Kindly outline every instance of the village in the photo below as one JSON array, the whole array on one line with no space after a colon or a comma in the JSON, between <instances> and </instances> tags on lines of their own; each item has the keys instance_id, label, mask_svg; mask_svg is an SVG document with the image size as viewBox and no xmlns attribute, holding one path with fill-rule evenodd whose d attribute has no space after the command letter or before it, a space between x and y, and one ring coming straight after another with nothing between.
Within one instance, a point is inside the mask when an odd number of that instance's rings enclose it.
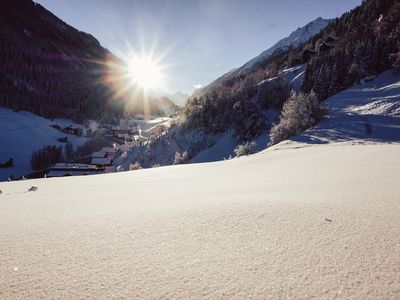
<instances>
[{"instance_id":1,"label":"village","mask_svg":"<svg viewBox=\"0 0 400 300\"><path fill-rule=\"evenodd\" d=\"M125 171L122 164L128 152L137 147L145 145L164 133L170 126L172 118L157 118L159 119L147 120L134 119L121 121L119 126L104 125L98 129L101 133L102 137L110 142L110 146L104 147L93 152L89 157L81 158L76 161L60 162L48 168L50 169L41 171L37 177L47 177L45 178L58 177L92 175L109 173ZM60 128L59 125L57 129L62 131L69 135L83 135L82 129L70 126L66 128ZM61 142L69 141L67 135Z\"/></svg>"}]
</instances>

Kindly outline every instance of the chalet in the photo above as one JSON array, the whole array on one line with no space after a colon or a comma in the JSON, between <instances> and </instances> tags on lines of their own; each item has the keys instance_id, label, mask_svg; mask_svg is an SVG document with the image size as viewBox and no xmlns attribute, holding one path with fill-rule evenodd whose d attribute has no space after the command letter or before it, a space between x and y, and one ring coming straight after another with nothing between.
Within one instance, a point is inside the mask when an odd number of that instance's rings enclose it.
<instances>
[{"instance_id":1,"label":"chalet","mask_svg":"<svg viewBox=\"0 0 400 300\"><path fill-rule=\"evenodd\" d=\"M92 158L91 164L93 165L105 167L103 166L111 166L112 162L112 159L108 158Z\"/></svg>"},{"instance_id":2,"label":"chalet","mask_svg":"<svg viewBox=\"0 0 400 300\"><path fill-rule=\"evenodd\" d=\"M321 44L319 48L319 52L324 52L329 50L333 48L334 46L333 44L327 43L325 42Z\"/></svg>"},{"instance_id":3,"label":"chalet","mask_svg":"<svg viewBox=\"0 0 400 300\"><path fill-rule=\"evenodd\" d=\"M66 136L62 138L58 138L58 141L62 143L67 143L68 141L68 137Z\"/></svg>"},{"instance_id":4,"label":"chalet","mask_svg":"<svg viewBox=\"0 0 400 300\"><path fill-rule=\"evenodd\" d=\"M107 166L111 166L114 160L115 159L122 153L121 151L113 147L106 147L98 151L93 153L91 157L91 164L94 165L103 167Z\"/></svg>"},{"instance_id":5,"label":"chalet","mask_svg":"<svg viewBox=\"0 0 400 300\"><path fill-rule=\"evenodd\" d=\"M64 132L69 134L78 136L82 136L82 132L83 134L82 128L75 126L71 126L73 125L66 127L63 129Z\"/></svg>"},{"instance_id":6,"label":"chalet","mask_svg":"<svg viewBox=\"0 0 400 300\"><path fill-rule=\"evenodd\" d=\"M316 51L314 49L308 48L304 50L302 54L302 59L303 63L305 63L309 61L310 60L312 56L316 54Z\"/></svg>"},{"instance_id":7,"label":"chalet","mask_svg":"<svg viewBox=\"0 0 400 300\"><path fill-rule=\"evenodd\" d=\"M116 167L114 166L106 166L104 170L105 173L111 173L116 172Z\"/></svg>"},{"instance_id":8,"label":"chalet","mask_svg":"<svg viewBox=\"0 0 400 300\"><path fill-rule=\"evenodd\" d=\"M99 151L98 152L94 152L92 155L92 158L106 158L107 156L107 152Z\"/></svg>"},{"instance_id":9,"label":"chalet","mask_svg":"<svg viewBox=\"0 0 400 300\"><path fill-rule=\"evenodd\" d=\"M323 52L332 49L338 38L333 36L328 36L330 37L326 38L320 46L319 49L320 52Z\"/></svg>"},{"instance_id":10,"label":"chalet","mask_svg":"<svg viewBox=\"0 0 400 300\"><path fill-rule=\"evenodd\" d=\"M61 163L57 163L55 166L50 168L47 177L57 177L74 176L91 175L104 173L104 168L103 168L88 164L75 164Z\"/></svg>"},{"instance_id":11,"label":"chalet","mask_svg":"<svg viewBox=\"0 0 400 300\"><path fill-rule=\"evenodd\" d=\"M337 38L332 36L330 36L323 42L330 44L332 44L336 42Z\"/></svg>"}]
</instances>

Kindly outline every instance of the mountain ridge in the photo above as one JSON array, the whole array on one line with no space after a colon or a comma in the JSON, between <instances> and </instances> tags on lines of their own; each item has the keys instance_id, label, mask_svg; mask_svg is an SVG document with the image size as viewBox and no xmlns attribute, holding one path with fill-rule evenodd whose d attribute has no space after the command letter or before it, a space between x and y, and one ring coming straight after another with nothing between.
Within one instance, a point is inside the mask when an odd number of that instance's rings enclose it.
<instances>
[{"instance_id":1,"label":"mountain ridge","mask_svg":"<svg viewBox=\"0 0 400 300\"><path fill-rule=\"evenodd\" d=\"M324 19L321 17L319 17L314 20L308 23L302 27L299 27L288 36L280 40L256 57L252 59L246 63L241 67L245 69L250 68L274 54L275 51L283 51L287 50L291 47L295 48L319 32L329 24L333 19Z\"/></svg>"},{"instance_id":2,"label":"mountain ridge","mask_svg":"<svg viewBox=\"0 0 400 300\"><path fill-rule=\"evenodd\" d=\"M254 68L259 64L266 60L270 57L281 52L287 51L288 49L296 47L303 43L326 27L333 19L324 19L321 17L319 17L314 20L301 27L299 27L293 31L287 36L281 39L272 46L264 51L259 55L251 59L240 67L234 68L225 73L204 87L194 91L189 98L192 99L195 97L199 97L206 93L215 86L226 80L239 73L246 72Z\"/></svg>"}]
</instances>

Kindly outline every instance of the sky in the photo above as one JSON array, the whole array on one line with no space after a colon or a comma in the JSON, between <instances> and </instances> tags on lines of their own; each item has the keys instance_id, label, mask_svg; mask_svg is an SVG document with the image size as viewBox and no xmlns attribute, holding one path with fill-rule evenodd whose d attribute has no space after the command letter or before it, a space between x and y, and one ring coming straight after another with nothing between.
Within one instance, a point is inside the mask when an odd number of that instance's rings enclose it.
<instances>
[{"instance_id":1,"label":"sky","mask_svg":"<svg viewBox=\"0 0 400 300\"><path fill-rule=\"evenodd\" d=\"M362 0L227 0L54 0L35 0L67 23L82 31L88 32L97 38L102 45L121 58L125 58L133 53L153 53L153 58L158 58L166 76L166 92L171 93L178 91L190 93L196 88L206 85L231 69L239 67L265 50L282 38L320 16L324 18L335 18L360 4Z\"/></svg>"}]
</instances>

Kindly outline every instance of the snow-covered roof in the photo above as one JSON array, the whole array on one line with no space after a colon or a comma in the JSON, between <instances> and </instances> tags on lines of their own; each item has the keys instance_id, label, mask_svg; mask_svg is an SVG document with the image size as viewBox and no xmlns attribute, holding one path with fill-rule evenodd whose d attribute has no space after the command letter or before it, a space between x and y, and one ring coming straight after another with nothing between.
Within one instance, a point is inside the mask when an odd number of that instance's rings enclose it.
<instances>
[{"instance_id":1,"label":"snow-covered roof","mask_svg":"<svg viewBox=\"0 0 400 300\"><path fill-rule=\"evenodd\" d=\"M101 172L98 170L51 170L47 175L47 177L57 177L72 176L91 175L95 174L99 174Z\"/></svg>"},{"instance_id":2,"label":"snow-covered roof","mask_svg":"<svg viewBox=\"0 0 400 300\"><path fill-rule=\"evenodd\" d=\"M52 170L57 169L63 169L80 170L86 170L95 169L96 167L92 165L88 164L78 164L62 163L58 163L53 167L51 168Z\"/></svg>"},{"instance_id":3,"label":"snow-covered roof","mask_svg":"<svg viewBox=\"0 0 400 300\"><path fill-rule=\"evenodd\" d=\"M103 166L110 165L112 161L112 160L108 158L93 158L91 162L91 164L96 165L105 165Z\"/></svg>"},{"instance_id":4,"label":"snow-covered roof","mask_svg":"<svg viewBox=\"0 0 400 300\"><path fill-rule=\"evenodd\" d=\"M124 151L129 151L129 146L127 145L119 145L117 146L119 150Z\"/></svg>"},{"instance_id":5,"label":"snow-covered roof","mask_svg":"<svg viewBox=\"0 0 400 300\"><path fill-rule=\"evenodd\" d=\"M104 172L107 173L111 173L116 171L116 167L114 166L107 166L106 168L105 166Z\"/></svg>"},{"instance_id":6,"label":"snow-covered roof","mask_svg":"<svg viewBox=\"0 0 400 300\"><path fill-rule=\"evenodd\" d=\"M99 152L95 152L92 154L92 158L103 158L105 157L107 153L102 151L97 151Z\"/></svg>"},{"instance_id":7,"label":"snow-covered roof","mask_svg":"<svg viewBox=\"0 0 400 300\"><path fill-rule=\"evenodd\" d=\"M117 149L112 147L105 147L100 151L102 152L109 153L113 153L117 152Z\"/></svg>"}]
</instances>

